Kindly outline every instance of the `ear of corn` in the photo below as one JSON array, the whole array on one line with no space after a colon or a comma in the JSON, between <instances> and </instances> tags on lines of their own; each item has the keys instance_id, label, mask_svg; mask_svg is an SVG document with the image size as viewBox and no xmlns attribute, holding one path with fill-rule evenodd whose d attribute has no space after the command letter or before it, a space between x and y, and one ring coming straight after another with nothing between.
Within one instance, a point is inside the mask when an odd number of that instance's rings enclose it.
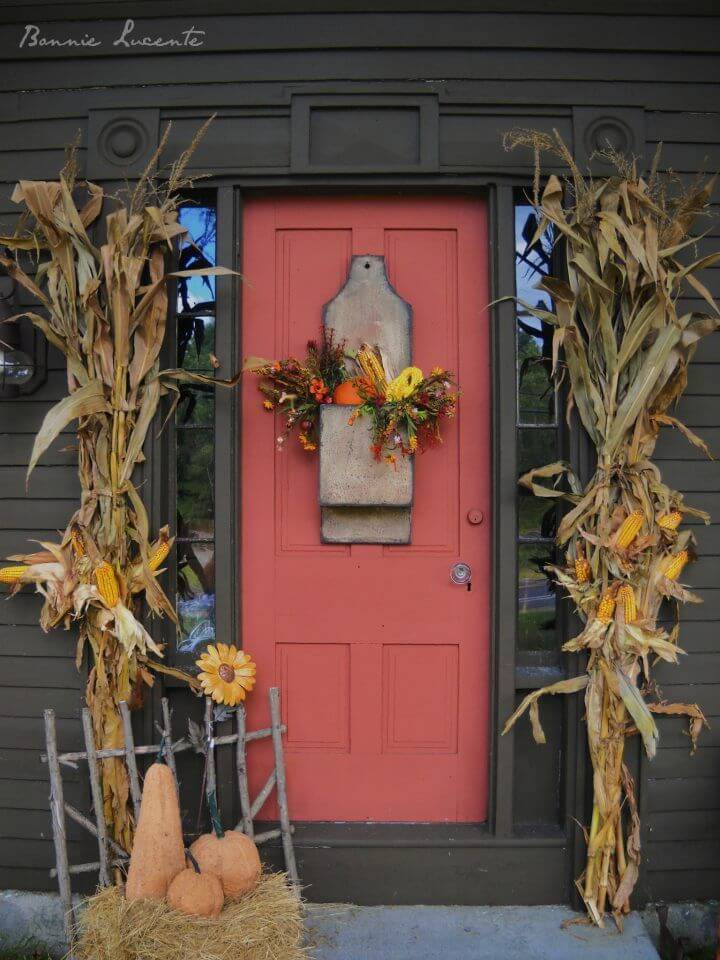
<instances>
[{"instance_id":1,"label":"ear of corn","mask_svg":"<svg viewBox=\"0 0 720 960\"><path fill-rule=\"evenodd\" d=\"M378 392L384 396L387 392L388 384L385 372L383 366L374 350L366 344L363 345L357 354L357 361L363 372Z\"/></svg>"},{"instance_id":2,"label":"ear of corn","mask_svg":"<svg viewBox=\"0 0 720 960\"><path fill-rule=\"evenodd\" d=\"M84 556L86 553L83 540L77 529L73 529L71 535L71 544L76 557L78 559Z\"/></svg>"},{"instance_id":3,"label":"ear of corn","mask_svg":"<svg viewBox=\"0 0 720 960\"><path fill-rule=\"evenodd\" d=\"M25 565L16 565L0 568L0 582L10 584L16 583L21 580L28 567Z\"/></svg>"},{"instance_id":4,"label":"ear of corn","mask_svg":"<svg viewBox=\"0 0 720 960\"><path fill-rule=\"evenodd\" d=\"M670 513L661 515L658 519L658 525L661 529L673 531L677 529L682 520L682 515L678 510Z\"/></svg>"},{"instance_id":5,"label":"ear of corn","mask_svg":"<svg viewBox=\"0 0 720 960\"><path fill-rule=\"evenodd\" d=\"M642 525L643 519L643 514L639 511L635 511L627 516L619 528L615 537L615 543L616 547L623 549L627 548L633 541L637 535Z\"/></svg>"},{"instance_id":6,"label":"ear of corn","mask_svg":"<svg viewBox=\"0 0 720 960\"><path fill-rule=\"evenodd\" d=\"M157 570L168 556L170 550L170 546L167 540L159 543L152 552L148 561L148 566L151 571Z\"/></svg>"},{"instance_id":7,"label":"ear of corn","mask_svg":"<svg viewBox=\"0 0 720 960\"><path fill-rule=\"evenodd\" d=\"M668 563L664 570L664 576L670 580L675 580L682 571L689 559L689 554L687 550L683 550L669 558Z\"/></svg>"},{"instance_id":8,"label":"ear of corn","mask_svg":"<svg viewBox=\"0 0 720 960\"><path fill-rule=\"evenodd\" d=\"M581 556L576 558L574 567L575 571L575 578L578 584L583 584L589 581L591 571L590 564L586 558Z\"/></svg>"},{"instance_id":9,"label":"ear of corn","mask_svg":"<svg viewBox=\"0 0 720 960\"><path fill-rule=\"evenodd\" d=\"M616 603L614 597L609 593L605 593L598 607L597 614L597 619L603 623L609 623L613 617Z\"/></svg>"},{"instance_id":10,"label":"ear of corn","mask_svg":"<svg viewBox=\"0 0 720 960\"><path fill-rule=\"evenodd\" d=\"M618 600L623 606L625 623L633 623L637 618L637 608L634 589L628 584L624 584L618 592Z\"/></svg>"},{"instance_id":11,"label":"ear of corn","mask_svg":"<svg viewBox=\"0 0 720 960\"><path fill-rule=\"evenodd\" d=\"M109 607L113 607L119 602L119 590L116 575L111 565L107 562L103 562L94 570L94 576L99 592L106 603Z\"/></svg>"}]
</instances>

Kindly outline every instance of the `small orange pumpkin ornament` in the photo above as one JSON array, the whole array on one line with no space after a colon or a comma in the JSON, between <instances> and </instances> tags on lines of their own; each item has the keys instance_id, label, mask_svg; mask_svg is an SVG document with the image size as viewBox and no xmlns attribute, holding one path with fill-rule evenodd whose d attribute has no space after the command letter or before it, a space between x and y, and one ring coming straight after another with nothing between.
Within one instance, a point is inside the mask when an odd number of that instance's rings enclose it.
<instances>
[{"instance_id":1,"label":"small orange pumpkin ornament","mask_svg":"<svg viewBox=\"0 0 720 960\"><path fill-rule=\"evenodd\" d=\"M220 879L225 896L231 899L238 899L253 889L258 882L261 872L261 864L259 854L255 843L243 833L230 829L220 836L215 832L202 835L191 845L190 852L197 862L201 871L216 874Z\"/></svg>"},{"instance_id":2,"label":"small orange pumpkin ornament","mask_svg":"<svg viewBox=\"0 0 720 960\"><path fill-rule=\"evenodd\" d=\"M201 872L198 863L190 853L185 853L193 866L183 869L172 881L167 892L167 903L171 908L187 915L205 918L215 918L219 916L224 903L224 895L221 882L217 875L209 872Z\"/></svg>"},{"instance_id":3,"label":"small orange pumpkin ornament","mask_svg":"<svg viewBox=\"0 0 720 960\"><path fill-rule=\"evenodd\" d=\"M341 382L335 389L333 396L333 403L340 405L362 405L363 399L358 391L358 382L359 378L352 378Z\"/></svg>"}]
</instances>

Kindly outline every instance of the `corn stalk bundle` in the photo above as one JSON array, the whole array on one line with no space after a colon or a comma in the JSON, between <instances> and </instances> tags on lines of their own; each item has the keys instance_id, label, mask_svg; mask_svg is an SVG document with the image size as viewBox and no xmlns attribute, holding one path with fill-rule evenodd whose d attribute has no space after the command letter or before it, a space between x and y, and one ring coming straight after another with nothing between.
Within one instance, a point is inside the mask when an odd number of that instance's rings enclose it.
<instances>
[{"instance_id":1,"label":"corn stalk bundle","mask_svg":"<svg viewBox=\"0 0 720 960\"><path fill-rule=\"evenodd\" d=\"M686 387L689 363L699 340L719 327L720 310L696 273L720 260L720 252L692 262L690 229L708 205L713 183L699 180L684 189L672 177L657 173L657 160L647 181L637 175L634 165L612 155L617 174L597 181L582 176L563 142L528 130L510 133L509 146L531 145L536 154L537 239L550 224L565 247L567 280L547 276L539 285L553 300L554 312L522 304L535 317L553 326L553 375L566 386L568 418L574 408L596 451L596 472L584 486L566 461L531 470L519 482L538 497L563 500L567 508L557 527L557 543L565 563L547 568L573 601L583 627L562 649L587 654L587 673L532 692L507 721L504 733L528 710L536 742L545 742L537 706L542 695L584 691L589 749L593 772L593 810L587 837L587 867L577 883L592 921L600 925L609 907L619 923L639 874L640 826L633 782L623 758L626 737L639 734L650 760L656 752L659 734L653 714L687 715L693 748L705 719L698 705L662 702L651 680L651 665L659 660L677 663L679 623L667 629L660 615L664 603L700 602L679 580L686 563L693 558L694 534L680 525L688 515L708 521L707 515L685 504L682 494L668 487L651 459L661 426L674 427L709 456L706 444L668 411ZM552 175L539 196L539 156L549 149L571 169L565 200L562 182ZM679 311L679 299L689 286L709 304L711 315Z\"/></svg>"},{"instance_id":2,"label":"corn stalk bundle","mask_svg":"<svg viewBox=\"0 0 720 960\"><path fill-rule=\"evenodd\" d=\"M158 662L163 652L137 617L142 600L151 614L176 619L176 612L156 578L172 544L166 526L153 536L133 476L161 397L171 390L177 398L179 380L208 380L179 370L159 370L159 357L166 333L169 277L233 272L219 267L168 274L165 264L175 242L187 232L178 222L178 190L191 182L183 173L196 139L171 170L162 191L144 175L132 195L123 200L107 197L97 184L76 182L72 159L55 182L19 182L12 197L25 208L16 234L0 238L0 242L17 256L0 256L0 263L43 309L23 313L66 358L68 394L48 412L35 440L27 473L28 478L41 455L70 423L77 420L78 465L81 490L80 504L57 543L43 542L39 551L9 558L17 565L0 570L0 580L18 589L31 582L44 599L40 621L43 630L78 624L77 664L79 668L86 648L91 653L86 695L98 748L122 748L124 741L118 702L140 703L143 684L152 684L154 670L170 673L197 684L192 678ZM116 840L129 850L133 826L128 804L129 784L124 762L119 759L102 760L104 812ZM115 207L105 218L105 241L97 247L87 232L99 219L105 202ZM20 266L19 252L34 254L38 264L34 278Z\"/></svg>"}]
</instances>

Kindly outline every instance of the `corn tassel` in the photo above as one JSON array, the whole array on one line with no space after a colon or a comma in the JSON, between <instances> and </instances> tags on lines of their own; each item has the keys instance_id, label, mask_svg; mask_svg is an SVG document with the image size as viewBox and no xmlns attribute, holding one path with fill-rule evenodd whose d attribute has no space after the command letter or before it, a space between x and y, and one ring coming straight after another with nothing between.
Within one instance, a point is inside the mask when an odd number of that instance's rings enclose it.
<instances>
[{"instance_id":1,"label":"corn tassel","mask_svg":"<svg viewBox=\"0 0 720 960\"><path fill-rule=\"evenodd\" d=\"M116 575L111 565L106 562L102 562L94 571L95 580L100 594L107 605L112 608L119 602L119 590Z\"/></svg>"},{"instance_id":2,"label":"corn tassel","mask_svg":"<svg viewBox=\"0 0 720 960\"><path fill-rule=\"evenodd\" d=\"M637 535L643 523L643 514L639 511L635 511L628 515L619 528L615 536L615 544L618 549L626 549L633 541Z\"/></svg>"},{"instance_id":3,"label":"corn tassel","mask_svg":"<svg viewBox=\"0 0 720 960\"><path fill-rule=\"evenodd\" d=\"M166 541L158 543L158 544L150 555L148 562L148 566L151 571L156 571L161 565L167 557L170 551L170 544Z\"/></svg>"},{"instance_id":4,"label":"corn tassel","mask_svg":"<svg viewBox=\"0 0 720 960\"><path fill-rule=\"evenodd\" d=\"M672 531L676 530L682 521L682 515L678 510L670 513L661 515L658 519L657 523L660 528L665 530Z\"/></svg>"},{"instance_id":5,"label":"corn tassel","mask_svg":"<svg viewBox=\"0 0 720 960\"><path fill-rule=\"evenodd\" d=\"M584 557L581 556L576 558L574 566L575 572L575 579L578 584L583 584L588 582L590 578L591 570L589 561Z\"/></svg>"},{"instance_id":6,"label":"corn tassel","mask_svg":"<svg viewBox=\"0 0 720 960\"><path fill-rule=\"evenodd\" d=\"M664 576L670 580L676 580L679 575L682 571L689 559L689 554L687 550L683 550L668 559L669 561L664 571Z\"/></svg>"},{"instance_id":7,"label":"corn tassel","mask_svg":"<svg viewBox=\"0 0 720 960\"><path fill-rule=\"evenodd\" d=\"M0 583L14 584L20 581L28 568L26 565L17 565L0 568Z\"/></svg>"},{"instance_id":8,"label":"corn tassel","mask_svg":"<svg viewBox=\"0 0 720 960\"><path fill-rule=\"evenodd\" d=\"M601 600L597 610L597 620L603 623L609 623L612 619L614 614L616 602L613 596L609 593L605 593Z\"/></svg>"},{"instance_id":9,"label":"corn tassel","mask_svg":"<svg viewBox=\"0 0 720 960\"><path fill-rule=\"evenodd\" d=\"M634 622L637 618L637 608L634 590L630 585L627 584L622 586L618 592L618 601L622 603L624 611L624 615L625 623L630 624Z\"/></svg>"}]
</instances>

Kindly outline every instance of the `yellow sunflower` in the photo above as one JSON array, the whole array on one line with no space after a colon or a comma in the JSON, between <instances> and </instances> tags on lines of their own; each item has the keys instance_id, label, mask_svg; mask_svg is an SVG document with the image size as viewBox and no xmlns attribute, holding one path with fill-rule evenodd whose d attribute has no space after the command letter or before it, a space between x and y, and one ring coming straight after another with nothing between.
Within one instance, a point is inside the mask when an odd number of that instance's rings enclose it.
<instances>
[{"instance_id":1,"label":"yellow sunflower","mask_svg":"<svg viewBox=\"0 0 720 960\"><path fill-rule=\"evenodd\" d=\"M249 655L238 649L233 645L220 644L209 645L196 664L201 670L198 677L205 693L218 703L235 706L246 698L246 691L251 691L255 684L256 665Z\"/></svg>"}]
</instances>

